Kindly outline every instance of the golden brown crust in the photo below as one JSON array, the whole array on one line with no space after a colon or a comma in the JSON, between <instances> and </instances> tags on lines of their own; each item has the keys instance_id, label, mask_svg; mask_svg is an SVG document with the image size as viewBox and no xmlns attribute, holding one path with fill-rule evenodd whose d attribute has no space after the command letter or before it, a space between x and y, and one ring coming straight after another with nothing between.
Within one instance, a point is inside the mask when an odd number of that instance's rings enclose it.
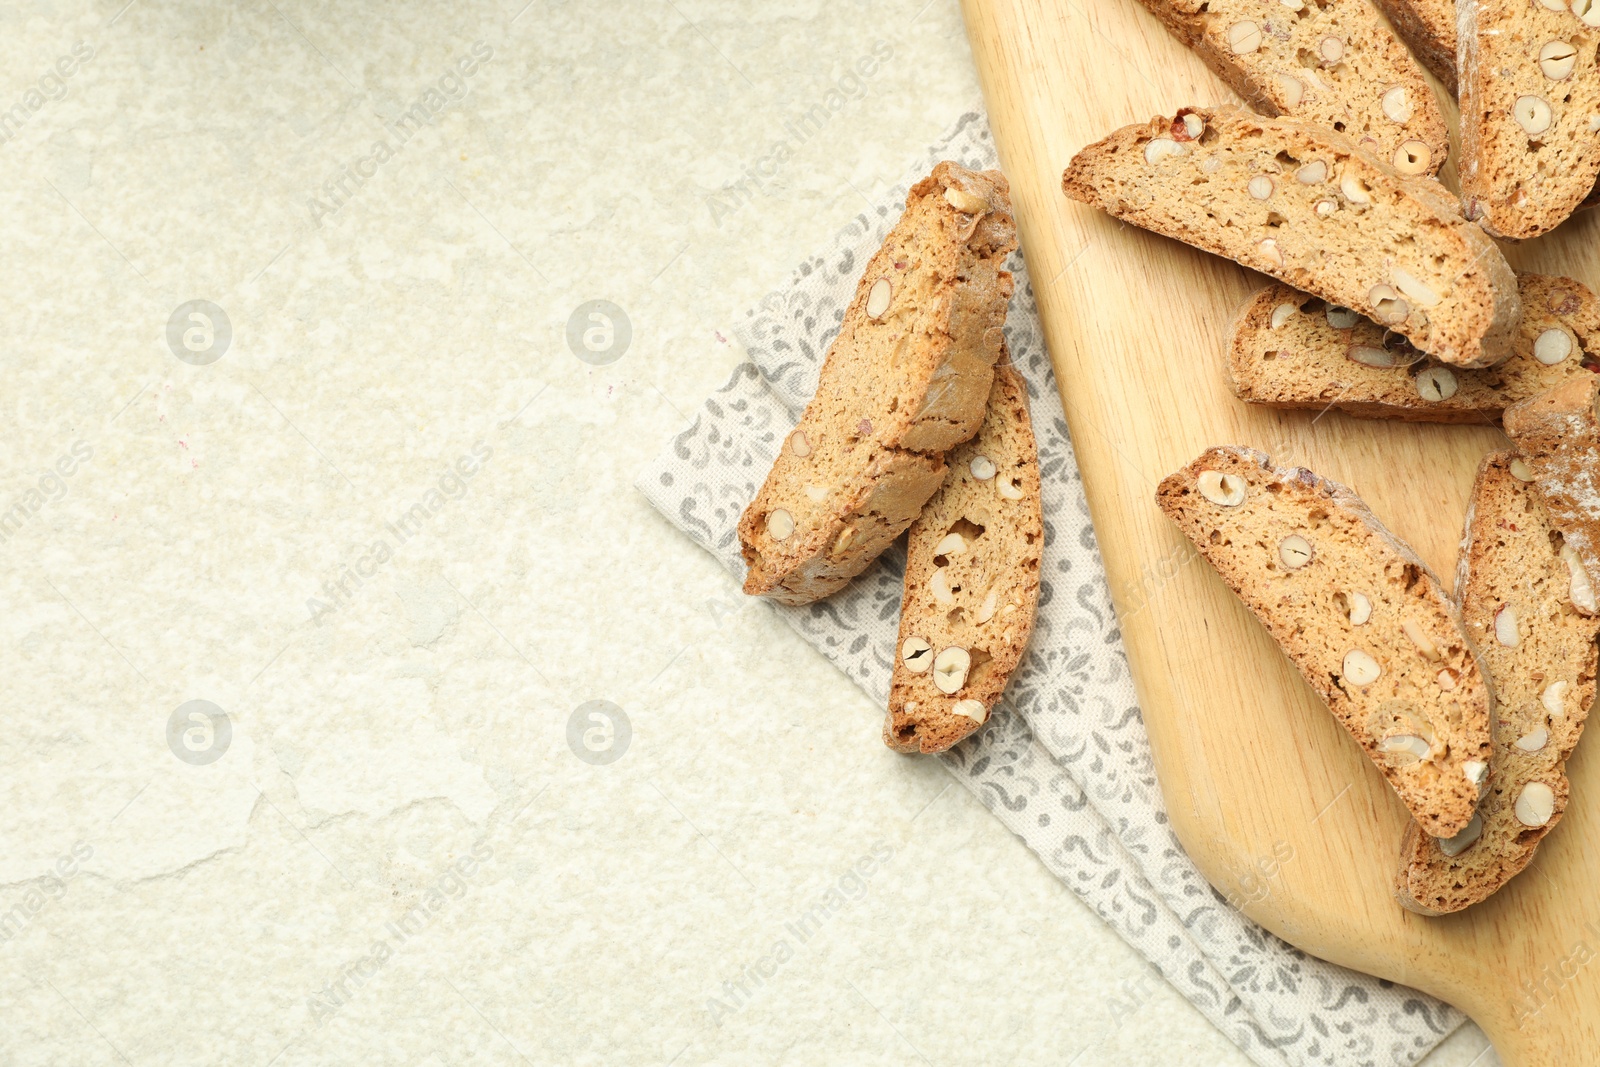
<instances>
[{"instance_id":1,"label":"golden brown crust","mask_svg":"<svg viewBox=\"0 0 1600 1067\"><path fill-rule=\"evenodd\" d=\"M997 171L976 172L945 161L909 192L905 214L867 264L823 366L816 391L797 427L785 440L760 491L741 516L738 531L747 570L745 592L792 604L808 603L836 591L873 561L914 519L944 478L942 451L970 437L980 425L1003 340L1002 327L1014 282L1001 264L1017 244L1006 179Z\"/></svg>"},{"instance_id":2,"label":"golden brown crust","mask_svg":"<svg viewBox=\"0 0 1600 1067\"><path fill-rule=\"evenodd\" d=\"M1264 5L1243 0L1141 0L1164 25L1260 113L1318 125L1340 132L1385 160L1392 160L1406 141L1421 141L1430 156L1423 173L1434 174L1443 166L1450 147L1444 115L1419 66L1365 0L1303 0L1297 9L1285 4Z\"/></svg>"},{"instance_id":3,"label":"golden brown crust","mask_svg":"<svg viewBox=\"0 0 1600 1067\"><path fill-rule=\"evenodd\" d=\"M1397 33L1420 62L1439 78L1453 98L1459 93L1456 66L1457 40L1454 4L1446 0L1375 0L1378 7L1388 18Z\"/></svg>"},{"instance_id":4,"label":"golden brown crust","mask_svg":"<svg viewBox=\"0 0 1600 1067\"><path fill-rule=\"evenodd\" d=\"M1552 523L1581 562L1587 576L1600 575L1600 418L1595 411L1600 392L1600 376L1591 375L1570 379L1547 392L1509 407L1503 415L1503 427L1534 475Z\"/></svg>"},{"instance_id":5,"label":"golden brown crust","mask_svg":"<svg viewBox=\"0 0 1600 1067\"><path fill-rule=\"evenodd\" d=\"M884 739L888 747L907 752L940 753L976 731L985 722L1027 646L1038 603L1043 536L1039 469L1024 381L1008 363L998 364L986 419L976 438L951 451L945 483L909 531L900 627ZM967 669L958 688L950 692L951 673L940 673L938 657L954 647L967 655Z\"/></svg>"},{"instance_id":6,"label":"golden brown crust","mask_svg":"<svg viewBox=\"0 0 1600 1067\"><path fill-rule=\"evenodd\" d=\"M1559 0L1548 6L1540 0L1461 0L1458 10L1461 134L1460 182L1467 214L1495 236L1521 240L1547 232L1571 215L1592 192L1600 175L1600 26L1587 24Z\"/></svg>"},{"instance_id":7,"label":"golden brown crust","mask_svg":"<svg viewBox=\"0 0 1600 1067\"><path fill-rule=\"evenodd\" d=\"M1228 357L1229 378L1236 395L1248 403L1288 409L1338 409L1355 416L1446 423L1496 422L1507 406L1540 393L1572 377L1592 375L1599 366L1589 354L1600 355L1600 302L1587 287L1572 279L1523 273L1517 277L1524 312L1511 357L1492 369L1446 368L1370 321L1279 282L1257 292L1243 304L1234 321Z\"/></svg>"},{"instance_id":8,"label":"golden brown crust","mask_svg":"<svg viewBox=\"0 0 1600 1067\"><path fill-rule=\"evenodd\" d=\"M1448 837L1468 824L1479 796L1466 764L1489 759L1492 697L1454 607L1439 582L1415 553L1382 525L1353 491L1302 468L1276 469L1264 454L1243 447L1214 447L1161 483L1156 501L1260 621L1429 833Z\"/></svg>"},{"instance_id":9,"label":"golden brown crust","mask_svg":"<svg viewBox=\"0 0 1600 1067\"><path fill-rule=\"evenodd\" d=\"M1432 916L1457 911L1486 899L1527 866L1539 844L1560 819L1570 793L1564 766L1578 740L1595 694L1597 618L1582 614L1570 599L1569 572L1559 553L1560 539L1534 485L1517 476L1515 452L1490 453L1480 465L1466 521L1457 591L1465 624L1497 696L1494 748L1477 817L1461 837L1443 844L1412 825L1404 838L1396 884L1397 899L1409 909ZM1530 787L1549 789L1549 814L1528 795L1519 814L1518 801Z\"/></svg>"},{"instance_id":10,"label":"golden brown crust","mask_svg":"<svg viewBox=\"0 0 1600 1067\"><path fill-rule=\"evenodd\" d=\"M1336 133L1282 119L1263 119L1237 108L1185 109L1175 118L1157 117L1147 124L1125 127L1079 152L1062 178L1066 195L1133 223L1224 256L1384 323L1418 348L1453 366L1490 367L1509 355L1521 312L1515 277L1497 246L1477 227L1461 218L1455 198L1432 178L1405 178Z\"/></svg>"}]
</instances>

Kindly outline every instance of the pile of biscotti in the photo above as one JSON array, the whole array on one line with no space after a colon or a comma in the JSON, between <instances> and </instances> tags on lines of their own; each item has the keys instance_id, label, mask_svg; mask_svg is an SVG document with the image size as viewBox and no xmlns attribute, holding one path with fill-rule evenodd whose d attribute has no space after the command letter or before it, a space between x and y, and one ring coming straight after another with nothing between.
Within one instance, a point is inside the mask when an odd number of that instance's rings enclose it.
<instances>
[{"instance_id":1,"label":"pile of biscotti","mask_svg":"<svg viewBox=\"0 0 1600 1067\"><path fill-rule=\"evenodd\" d=\"M796 427L783 438L765 482L742 515L737 531L747 569L744 591L791 605L809 604L838 591L908 530L899 640L883 734L886 745L903 752L941 753L986 723L1028 641L1038 603L1043 536L1038 461L1024 381L1009 361L1003 328L1014 281L1001 264L1017 243L1008 185L1003 175L943 162L910 190L903 215L865 267L822 367L816 391Z\"/></svg>"},{"instance_id":2,"label":"pile of biscotti","mask_svg":"<svg viewBox=\"0 0 1600 1067\"><path fill-rule=\"evenodd\" d=\"M1226 371L1244 403L1415 421L1501 424L1513 447L1484 456L1476 476L1453 587L1448 587L1347 488L1244 447L1214 447L1160 484L1157 502L1260 620L1387 780L1414 818L1401 844L1395 894L1404 906L1429 915L1457 911L1486 898L1525 868L1568 804L1566 766L1595 697L1599 622L1593 576L1600 574L1600 415L1600 303L1573 279L1513 273L1495 240L1539 237L1594 199L1600 170L1600 0L1378 0L1389 22L1366 0L1211 1L1143 0L1256 110L1193 107L1116 131L1077 154L1062 177L1065 194L1127 221L1240 262L1278 280L1246 301L1234 320ZM1419 65L1393 32L1461 99L1460 196L1435 179L1449 146L1442 111Z\"/></svg>"}]
</instances>

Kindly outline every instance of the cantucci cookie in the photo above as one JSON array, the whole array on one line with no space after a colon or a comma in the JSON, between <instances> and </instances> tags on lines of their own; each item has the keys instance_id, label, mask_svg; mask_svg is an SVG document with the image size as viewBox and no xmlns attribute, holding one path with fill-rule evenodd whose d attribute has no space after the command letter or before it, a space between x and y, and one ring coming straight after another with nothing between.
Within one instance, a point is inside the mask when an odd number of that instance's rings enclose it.
<instances>
[{"instance_id":1,"label":"cantucci cookie","mask_svg":"<svg viewBox=\"0 0 1600 1067\"><path fill-rule=\"evenodd\" d=\"M1495 367L1482 369L1449 368L1425 356L1371 320L1279 283L1261 290L1244 304L1234 321L1227 367L1234 392L1244 401L1279 408L1338 409L1359 417L1452 423L1496 422L1507 406L1547 390L1572 377L1592 375L1600 366L1589 353L1600 355L1600 303L1586 286L1568 278L1523 274L1518 276L1523 315L1511 357Z\"/></svg>"},{"instance_id":2,"label":"cantucci cookie","mask_svg":"<svg viewBox=\"0 0 1600 1067\"><path fill-rule=\"evenodd\" d=\"M1388 18L1395 30L1410 48L1417 59L1440 79L1453 97L1459 92L1456 68L1457 50L1456 9L1451 0L1375 0L1377 6Z\"/></svg>"},{"instance_id":3,"label":"cantucci cookie","mask_svg":"<svg viewBox=\"0 0 1600 1067\"><path fill-rule=\"evenodd\" d=\"M943 752L979 728L1002 693L1028 642L1038 601L1043 533L1037 452L1023 379L1007 362L998 366L985 420L978 436L951 452L945 482L910 529L898 647L884 732L885 743L899 751Z\"/></svg>"},{"instance_id":4,"label":"cantucci cookie","mask_svg":"<svg viewBox=\"0 0 1600 1067\"><path fill-rule=\"evenodd\" d=\"M1413 823L1402 844L1396 897L1408 908L1428 914L1452 913L1485 899L1527 866L1541 840L1562 816L1569 793L1565 767L1595 696L1598 619L1573 603L1568 568L1560 557L1560 540L1524 464L1510 451L1489 454L1480 466L1469 509L1457 577L1457 593L1464 621L1497 696L1493 754L1483 775L1486 791L1469 826L1449 840L1432 838Z\"/></svg>"},{"instance_id":5,"label":"cantucci cookie","mask_svg":"<svg viewBox=\"0 0 1600 1067\"><path fill-rule=\"evenodd\" d=\"M1302 468L1275 469L1265 454L1241 447L1214 447L1161 483L1157 502L1260 621L1388 781L1417 822L1433 836L1450 837L1468 825L1480 795L1473 769L1489 761L1492 699L1453 604L1435 576L1412 550L1386 529L1351 490Z\"/></svg>"},{"instance_id":6,"label":"cantucci cookie","mask_svg":"<svg viewBox=\"0 0 1600 1067\"><path fill-rule=\"evenodd\" d=\"M1178 117L1125 127L1076 154L1062 181L1066 195L1133 223L1237 261L1381 323L1447 364L1488 367L1509 355L1521 312L1513 273L1493 241L1461 217L1457 200L1433 179L1406 179L1338 134L1283 119L1263 119L1239 108L1181 110Z\"/></svg>"},{"instance_id":7,"label":"cantucci cookie","mask_svg":"<svg viewBox=\"0 0 1600 1067\"><path fill-rule=\"evenodd\" d=\"M788 435L761 489L741 517L738 530L747 572L744 591L792 604L808 603L834 592L876 558L913 521L944 478L943 451L971 437L981 424L1003 338L1002 328L1014 282L1001 263L1017 245L1007 182L998 171L975 172L945 161L909 191L905 213L867 264L821 371L818 386L796 429Z\"/></svg>"},{"instance_id":8,"label":"cantucci cookie","mask_svg":"<svg viewBox=\"0 0 1600 1067\"><path fill-rule=\"evenodd\" d=\"M1574 599L1591 611L1596 600L1591 578L1600 574L1600 418L1595 409L1600 377L1589 375L1569 380L1547 392L1508 407L1501 422L1538 485L1553 525L1563 537L1562 557L1570 569Z\"/></svg>"},{"instance_id":9,"label":"cantucci cookie","mask_svg":"<svg viewBox=\"0 0 1600 1067\"><path fill-rule=\"evenodd\" d=\"M1462 0L1459 9L1458 68L1460 72L1461 134L1460 184L1467 215L1497 237L1523 239L1545 233L1569 217L1592 192L1600 175L1600 72L1596 54L1600 44L1600 4L1587 0L1513 0Z\"/></svg>"},{"instance_id":10,"label":"cantucci cookie","mask_svg":"<svg viewBox=\"0 0 1600 1067\"><path fill-rule=\"evenodd\" d=\"M1443 113L1417 64L1365 0L1293 0L1289 3L1262 4L1259 0L1141 0L1171 31L1258 111L1268 115L1283 115L1342 133L1407 174L1433 174L1443 165L1450 146Z\"/></svg>"}]
</instances>

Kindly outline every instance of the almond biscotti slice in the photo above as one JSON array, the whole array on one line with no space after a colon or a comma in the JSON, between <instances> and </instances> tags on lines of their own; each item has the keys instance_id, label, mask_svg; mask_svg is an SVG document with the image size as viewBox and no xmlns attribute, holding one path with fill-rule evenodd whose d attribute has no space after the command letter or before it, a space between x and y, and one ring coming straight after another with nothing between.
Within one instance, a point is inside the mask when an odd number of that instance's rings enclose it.
<instances>
[{"instance_id":1,"label":"almond biscotti slice","mask_svg":"<svg viewBox=\"0 0 1600 1067\"><path fill-rule=\"evenodd\" d=\"M1495 236L1520 240L1545 233L1569 217L1592 192L1600 175L1600 6L1589 0L1575 0L1570 6L1562 0L1462 0L1458 7L1461 135L1460 183L1467 214Z\"/></svg>"},{"instance_id":2,"label":"almond biscotti slice","mask_svg":"<svg viewBox=\"0 0 1600 1067\"><path fill-rule=\"evenodd\" d=\"M898 645L884 734L885 744L900 751L943 752L981 727L1002 693L1028 642L1038 601L1043 537L1039 470L1025 384L1019 374L1005 361L998 365L985 420L977 436L951 452L945 482L910 529Z\"/></svg>"},{"instance_id":3,"label":"almond biscotti slice","mask_svg":"<svg viewBox=\"0 0 1600 1067\"><path fill-rule=\"evenodd\" d=\"M1244 447L1214 447L1160 484L1157 502L1257 617L1392 786L1417 822L1433 836L1449 837L1467 826L1479 798L1477 771L1489 761L1492 700L1454 606L1434 574L1409 547L1387 530L1351 490L1302 468L1276 469L1265 454Z\"/></svg>"},{"instance_id":4,"label":"almond biscotti slice","mask_svg":"<svg viewBox=\"0 0 1600 1067\"><path fill-rule=\"evenodd\" d=\"M821 371L817 390L796 428L786 439L761 489L741 517L738 530L747 572L744 591L790 604L805 604L834 592L861 571L907 528L944 479L943 451L971 437L981 424L1003 338L1002 328L1014 281L1001 264L1017 244L1007 181L998 171L975 172L945 161L909 191L905 213L865 268Z\"/></svg>"},{"instance_id":5,"label":"almond biscotti slice","mask_svg":"<svg viewBox=\"0 0 1600 1067\"><path fill-rule=\"evenodd\" d=\"M1443 114L1419 67L1366 0L1294 0L1289 4L1242 0L1141 0L1169 30L1259 112L1273 116L1281 115L1343 133L1378 157L1412 173L1434 174L1444 164L1450 144Z\"/></svg>"},{"instance_id":6,"label":"almond biscotti slice","mask_svg":"<svg viewBox=\"0 0 1600 1067\"><path fill-rule=\"evenodd\" d=\"M1450 423L1496 422L1508 405L1546 391L1571 377L1589 375L1600 366L1588 353L1600 354L1600 303L1586 286L1571 279L1523 273L1518 278L1523 315L1511 357L1495 367L1482 369L1449 368L1427 357L1370 320L1279 283L1259 291L1244 304L1235 319L1228 358L1229 377L1235 393L1243 401L1278 408L1338 409L1359 417Z\"/></svg>"},{"instance_id":7,"label":"almond biscotti slice","mask_svg":"<svg viewBox=\"0 0 1600 1067\"><path fill-rule=\"evenodd\" d=\"M1550 391L1508 407L1502 418L1503 427L1533 475L1554 527L1563 537L1562 557L1570 568L1574 595L1587 606L1594 604L1593 576L1600 575L1600 418L1595 405L1600 392L1600 376L1588 375L1568 380Z\"/></svg>"},{"instance_id":8,"label":"almond biscotti slice","mask_svg":"<svg viewBox=\"0 0 1600 1067\"><path fill-rule=\"evenodd\" d=\"M1489 454L1480 465L1468 513L1457 578L1462 617L1497 697L1494 745L1477 813L1462 832L1449 839L1434 839L1412 823L1403 840L1396 898L1409 909L1432 915L1458 911L1488 897L1527 866L1542 839L1560 819L1570 793L1564 765L1577 742L1594 699L1600 619L1573 603L1569 572L1560 555L1561 541L1523 462L1510 451Z\"/></svg>"},{"instance_id":9,"label":"almond biscotti slice","mask_svg":"<svg viewBox=\"0 0 1600 1067\"><path fill-rule=\"evenodd\" d=\"M1495 245L1478 227L1463 220L1454 197L1432 179L1407 179L1336 133L1282 119L1263 119L1239 108L1185 109L1176 117L1123 128L1079 152L1062 178L1066 195L1133 223L1237 261L1380 322L1441 361L1458 366L1490 366L1509 355L1521 311L1513 272Z\"/></svg>"},{"instance_id":10,"label":"almond biscotti slice","mask_svg":"<svg viewBox=\"0 0 1600 1067\"><path fill-rule=\"evenodd\" d=\"M1455 4L1448 0L1375 0L1377 7L1386 15L1396 31L1418 60L1438 77L1453 97L1459 92L1456 65L1457 40Z\"/></svg>"}]
</instances>

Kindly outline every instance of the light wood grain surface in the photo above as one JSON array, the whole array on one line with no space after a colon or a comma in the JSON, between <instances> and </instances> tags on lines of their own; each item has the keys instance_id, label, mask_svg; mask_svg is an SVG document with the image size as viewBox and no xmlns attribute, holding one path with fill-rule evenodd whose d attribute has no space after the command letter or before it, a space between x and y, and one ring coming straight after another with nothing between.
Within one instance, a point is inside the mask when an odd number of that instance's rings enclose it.
<instances>
[{"instance_id":1,"label":"light wood grain surface","mask_svg":"<svg viewBox=\"0 0 1600 1067\"><path fill-rule=\"evenodd\" d=\"M1480 456L1506 440L1495 426L1443 427L1357 420L1335 412L1278 412L1244 406L1228 390L1222 356L1231 313L1264 279L1242 267L1121 223L1062 196L1060 175L1075 152L1115 128L1189 105L1237 100L1134 0L1040 4L1017 0L963 0L967 24L1002 162L1011 181L1022 238L1173 825L1205 877L1273 932L1312 954L1433 993L1469 1012L1512 1066L1600 1064L1600 762L1581 745L1570 767L1574 800L1530 868L1493 899L1458 916L1428 919L1403 911L1390 891L1406 816L1398 800L1259 625L1158 510L1153 499L1158 481L1213 443L1243 443L1347 483L1450 581L1470 484ZM1600 282L1600 220L1590 213L1537 241L1506 250L1514 266Z\"/></svg>"}]
</instances>

